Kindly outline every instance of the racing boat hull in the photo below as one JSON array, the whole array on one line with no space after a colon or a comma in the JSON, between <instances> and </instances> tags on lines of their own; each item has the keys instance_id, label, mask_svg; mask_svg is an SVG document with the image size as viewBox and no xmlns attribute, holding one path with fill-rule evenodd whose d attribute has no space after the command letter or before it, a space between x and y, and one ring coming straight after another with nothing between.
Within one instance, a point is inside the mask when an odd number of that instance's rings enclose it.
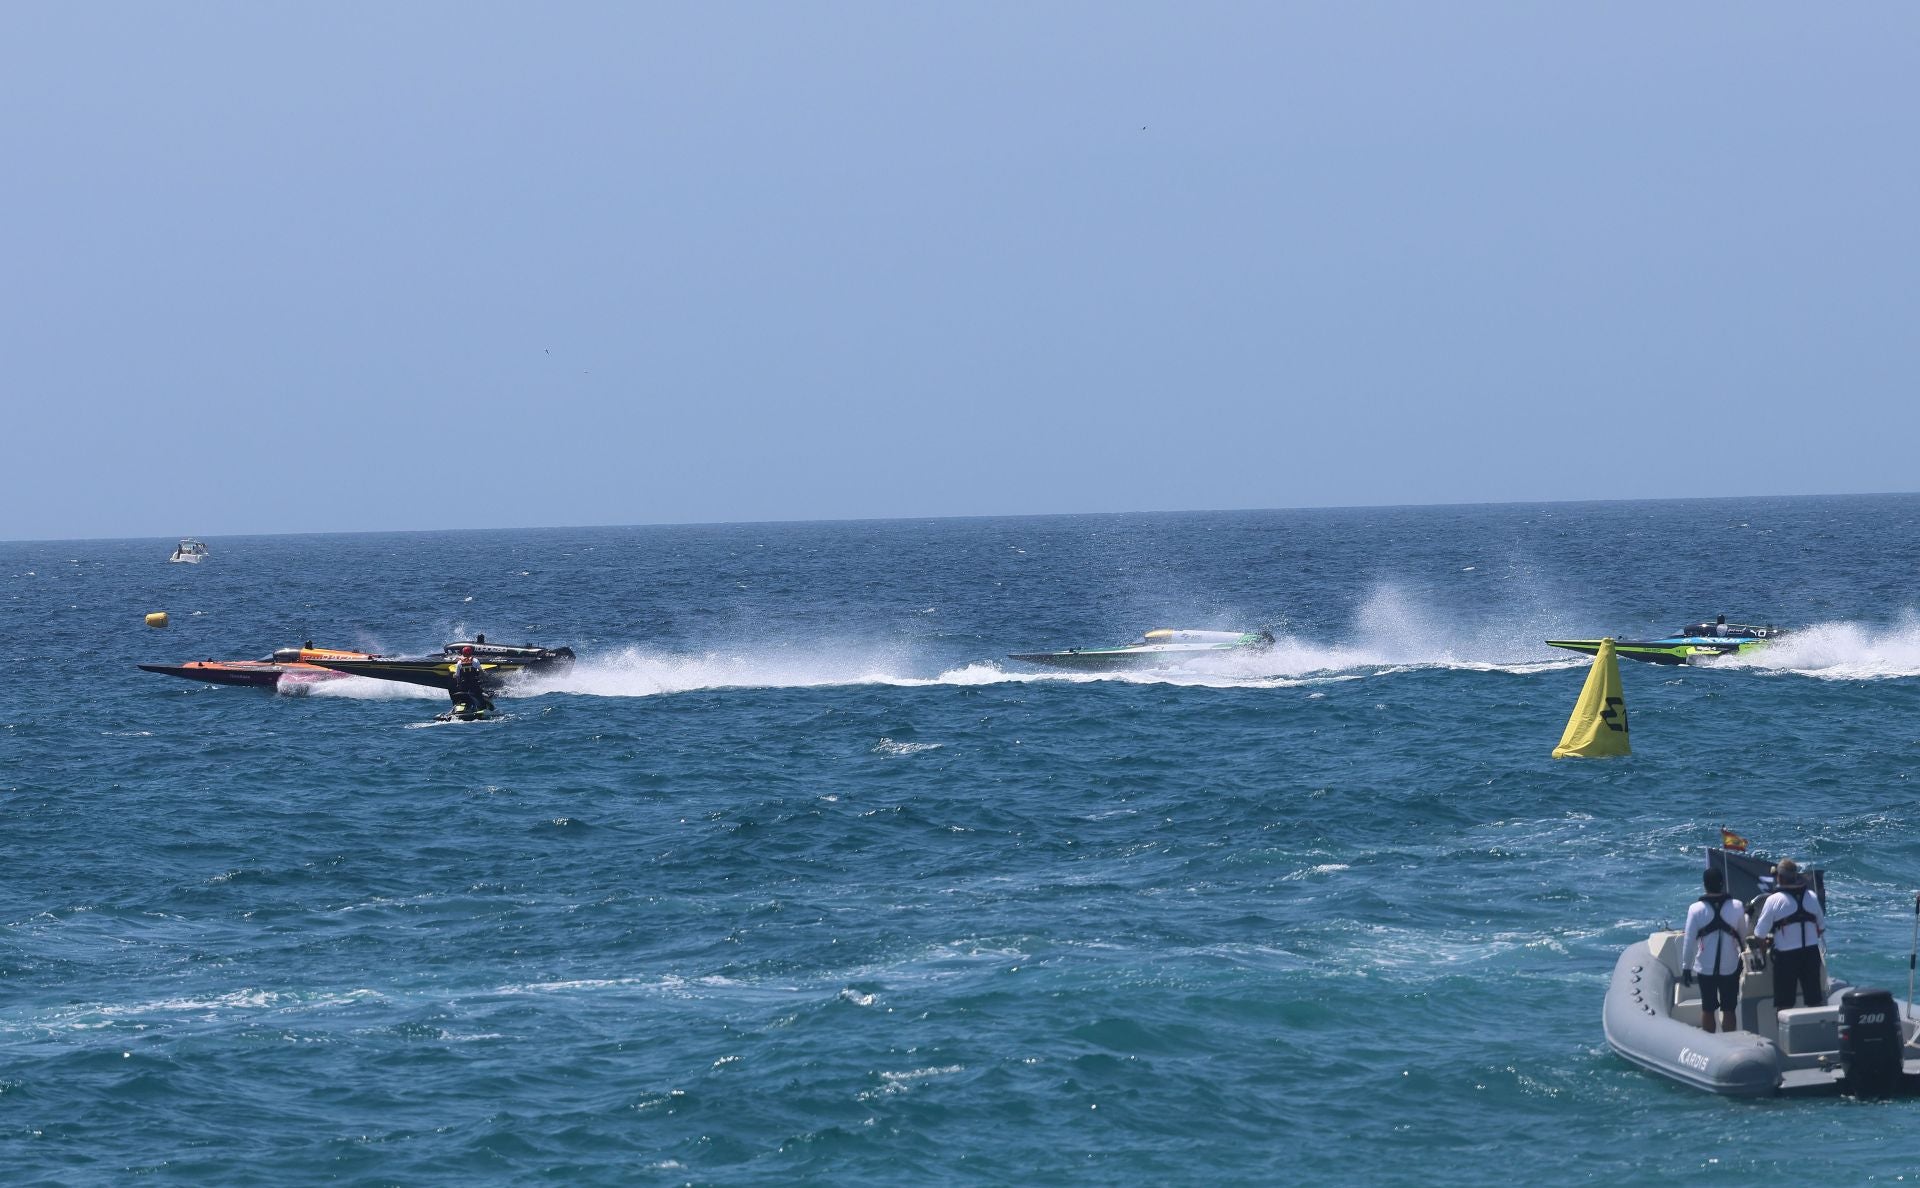
<instances>
[{"instance_id":1,"label":"racing boat hull","mask_svg":"<svg viewBox=\"0 0 1920 1188\"><path fill-rule=\"evenodd\" d=\"M570 648L544 648L531 645L502 645L481 643L451 643L437 656L403 658L371 657L318 661L327 667L340 673L448 690L453 689L453 674L462 649L471 647L480 663L482 684L489 690L496 690L506 681L521 674L552 673L569 668L576 657Z\"/></svg>"},{"instance_id":2,"label":"racing boat hull","mask_svg":"<svg viewBox=\"0 0 1920 1188\"><path fill-rule=\"evenodd\" d=\"M1615 640L1615 651L1620 657L1664 665L1682 665L1729 655L1736 656L1755 652L1787 633L1785 629L1770 625L1762 626L1727 622L1721 615L1716 621L1687 624L1670 636L1647 640ZM1599 639L1545 640L1549 646L1596 655L1604 641Z\"/></svg>"},{"instance_id":3,"label":"racing boat hull","mask_svg":"<svg viewBox=\"0 0 1920 1188\"><path fill-rule=\"evenodd\" d=\"M1116 647L1108 648L1070 649L1054 652L1011 654L1009 658L1017 661L1051 667L1084 671L1111 671L1164 668L1251 650L1233 647L1189 648L1153 648Z\"/></svg>"},{"instance_id":4,"label":"racing boat hull","mask_svg":"<svg viewBox=\"0 0 1920 1188\"><path fill-rule=\"evenodd\" d=\"M1682 665L1723 656L1748 654L1764 648L1771 640L1704 637L1672 637L1658 640L1633 640L1615 641L1615 652L1623 658L1664 665ZM1603 640L1597 639L1545 640L1549 646L1596 655Z\"/></svg>"},{"instance_id":5,"label":"racing boat hull","mask_svg":"<svg viewBox=\"0 0 1920 1188\"><path fill-rule=\"evenodd\" d=\"M428 660L402 660L376 659L357 661L329 661L325 666L342 674L406 683L445 690L452 688L455 663L439 658ZM498 665L482 664L482 679L484 684L492 686L512 672L520 671L519 666L502 673Z\"/></svg>"},{"instance_id":6,"label":"racing boat hull","mask_svg":"<svg viewBox=\"0 0 1920 1188\"><path fill-rule=\"evenodd\" d=\"M276 688L283 677L305 681L321 681L338 679L343 675L319 664L323 658L340 660L371 659L371 654L341 650L303 647L280 649L264 660L195 661L177 665L142 664L137 666L144 671L214 684L260 688Z\"/></svg>"},{"instance_id":7,"label":"racing boat hull","mask_svg":"<svg viewBox=\"0 0 1920 1188\"><path fill-rule=\"evenodd\" d=\"M1263 650L1273 644L1272 636L1266 632L1238 632L1159 629L1146 633L1138 642L1108 647L1074 648L1045 652L1010 654L1009 658L1020 662L1081 671L1108 671L1170 668L1218 658Z\"/></svg>"},{"instance_id":8,"label":"racing boat hull","mask_svg":"<svg viewBox=\"0 0 1920 1188\"><path fill-rule=\"evenodd\" d=\"M206 660L174 665L140 664L140 670L214 684L262 688L273 688L283 675L298 671L315 674L322 679L337 678L339 674L311 665L287 665L258 661L220 661Z\"/></svg>"}]
</instances>

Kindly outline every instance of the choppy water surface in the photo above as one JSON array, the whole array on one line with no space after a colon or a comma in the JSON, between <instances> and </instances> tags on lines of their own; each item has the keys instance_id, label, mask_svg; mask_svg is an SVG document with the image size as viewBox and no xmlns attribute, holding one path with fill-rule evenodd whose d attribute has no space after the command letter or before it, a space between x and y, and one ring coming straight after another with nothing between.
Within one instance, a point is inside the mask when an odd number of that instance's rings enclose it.
<instances>
[{"instance_id":1,"label":"choppy water surface","mask_svg":"<svg viewBox=\"0 0 1920 1188\"><path fill-rule=\"evenodd\" d=\"M1920 758L1920 497L1892 497L213 539L206 565L166 565L170 541L0 544L0 1162L16 1184L153 1178L176 1183L766 1182L1653 1182L1722 1171L1886 1181L1920 1172L1912 1105L1725 1103L1636 1073L1604 1048L1599 1001L1618 950L1681 912L1719 825L1829 868L1837 970L1903 989L1920 850L1912 783ZM498 723L425 727L438 706L425 691L350 680L295 697L191 684L135 671L135 662L250 657L297 641L412 652L473 631L575 646L579 665L521 690ZM1636 755L1604 764L1549 760L1586 661L1542 646L1547 635L1648 634L1717 612L1804 629L1761 660L1693 669L1625 668ZM1052 675L1005 661L1007 651L1124 641L1153 626L1273 629L1274 651L1176 675Z\"/></svg>"}]
</instances>

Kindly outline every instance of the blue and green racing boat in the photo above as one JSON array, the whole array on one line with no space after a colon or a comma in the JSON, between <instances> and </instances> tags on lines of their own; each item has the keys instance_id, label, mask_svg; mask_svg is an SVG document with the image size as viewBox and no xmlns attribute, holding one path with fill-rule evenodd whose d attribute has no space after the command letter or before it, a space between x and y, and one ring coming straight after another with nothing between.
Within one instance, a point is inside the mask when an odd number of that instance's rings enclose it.
<instances>
[{"instance_id":1,"label":"blue and green racing boat","mask_svg":"<svg viewBox=\"0 0 1920 1188\"><path fill-rule=\"evenodd\" d=\"M1174 629L1156 629L1144 633L1141 639L1130 643L1103 647L1081 647L1048 652L1010 654L1010 659L1035 664L1088 671L1103 671L1176 667L1193 661L1266 649L1274 643L1274 637L1267 631L1240 632L1230 631Z\"/></svg>"},{"instance_id":2,"label":"blue and green racing boat","mask_svg":"<svg viewBox=\"0 0 1920 1188\"><path fill-rule=\"evenodd\" d=\"M1683 665L1730 655L1746 655L1764 648L1787 633L1785 628L1728 623L1723 614L1714 621L1689 624L1670 637L1644 640L1615 640L1615 648L1619 657L1666 665ZM1598 653L1601 639L1564 639L1544 641L1550 646L1591 654Z\"/></svg>"}]
</instances>

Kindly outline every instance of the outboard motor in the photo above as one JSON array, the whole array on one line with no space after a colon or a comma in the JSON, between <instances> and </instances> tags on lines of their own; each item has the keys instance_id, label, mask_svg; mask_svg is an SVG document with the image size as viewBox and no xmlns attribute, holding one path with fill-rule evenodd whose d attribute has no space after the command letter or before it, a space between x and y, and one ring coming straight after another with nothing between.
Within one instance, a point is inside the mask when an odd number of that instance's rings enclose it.
<instances>
[{"instance_id":1,"label":"outboard motor","mask_svg":"<svg viewBox=\"0 0 1920 1188\"><path fill-rule=\"evenodd\" d=\"M1902 1089L1902 1026L1897 1002L1891 991L1883 989L1857 989L1844 992L1840 1000L1839 1045L1844 1078L1841 1091L1850 1097L1889 1097Z\"/></svg>"}]
</instances>

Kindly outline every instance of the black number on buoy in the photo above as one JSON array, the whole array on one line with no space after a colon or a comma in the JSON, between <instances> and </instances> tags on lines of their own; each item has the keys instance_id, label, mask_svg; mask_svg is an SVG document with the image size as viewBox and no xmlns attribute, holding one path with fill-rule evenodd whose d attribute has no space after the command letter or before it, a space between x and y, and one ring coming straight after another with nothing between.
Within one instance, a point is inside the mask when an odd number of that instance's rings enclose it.
<instances>
[{"instance_id":1,"label":"black number on buoy","mask_svg":"<svg viewBox=\"0 0 1920 1188\"><path fill-rule=\"evenodd\" d=\"M1610 729L1623 733L1629 733L1627 712L1622 698L1618 696L1606 697L1601 714L1602 719Z\"/></svg>"}]
</instances>

